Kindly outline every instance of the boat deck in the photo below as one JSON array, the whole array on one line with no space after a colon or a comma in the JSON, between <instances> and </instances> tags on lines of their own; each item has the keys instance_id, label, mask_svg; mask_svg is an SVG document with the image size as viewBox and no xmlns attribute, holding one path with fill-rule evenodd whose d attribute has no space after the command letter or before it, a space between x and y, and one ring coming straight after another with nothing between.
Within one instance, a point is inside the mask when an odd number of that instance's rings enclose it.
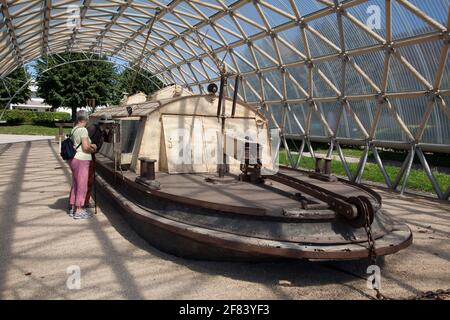
<instances>
[{"instance_id":1,"label":"boat deck","mask_svg":"<svg viewBox=\"0 0 450 320\"><path fill-rule=\"evenodd\" d=\"M188 199L192 202L202 202L207 204L221 206L237 210L241 209L248 212L252 209L260 214L274 216L282 215L284 209L297 209L301 207L300 201L294 196L300 192L298 190L274 181L267 181L263 184L255 184L238 181L236 176L230 175L226 176L223 183L219 182L220 180L217 175L211 174L170 174L159 172L156 175L156 180L160 182L161 186L160 192L170 196L174 196ZM280 172L296 177L301 177L301 180L308 182L327 189L331 188L333 192L346 196L354 196L363 195L367 196L367 193L352 186L338 182L329 182L311 178L301 172L297 172L281 169ZM328 208L327 204L306 194L301 194L307 199L308 203L319 205L324 208ZM98 159L104 165L110 168L114 167L112 161L100 155ZM133 171L123 171L123 176L133 181L137 176ZM212 180L215 182L207 182Z\"/></svg>"}]
</instances>

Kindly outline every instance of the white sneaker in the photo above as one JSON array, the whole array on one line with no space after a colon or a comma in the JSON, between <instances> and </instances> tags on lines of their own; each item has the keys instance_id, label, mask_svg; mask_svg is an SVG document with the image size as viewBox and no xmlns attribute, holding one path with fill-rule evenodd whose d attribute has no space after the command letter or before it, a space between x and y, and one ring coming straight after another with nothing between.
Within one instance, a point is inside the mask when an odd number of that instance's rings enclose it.
<instances>
[{"instance_id":1,"label":"white sneaker","mask_svg":"<svg viewBox=\"0 0 450 320\"><path fill-rule=\"evenodd\" d=\"M79 213L73 215L73 219L77 219L75 220L82 219L87 219L92 217L93 215L93 214L84 210Z\"/></svg>"}]
</instances>

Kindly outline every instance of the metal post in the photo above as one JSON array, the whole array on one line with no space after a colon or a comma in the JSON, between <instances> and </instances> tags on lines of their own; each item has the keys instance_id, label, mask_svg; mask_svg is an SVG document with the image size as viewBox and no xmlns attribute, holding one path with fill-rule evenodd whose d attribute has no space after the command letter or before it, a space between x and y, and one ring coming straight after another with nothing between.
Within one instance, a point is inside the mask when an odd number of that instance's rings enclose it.
<instances>
[{"instance_id":1,"label":"metal post","mask_svg":"<svg viewBox=\"0 0 450 320\"><path fill-rule=\"evenodd\" d=\"M303 139L301 143L301 145L299 151L297 160L294 167L296 170L299 167L302 156L304 150L305 144L305 140Z\"/></svg>"},{"instance_id":2,"label":"metal post","mask_svg":"<svg viewBox=\"0 0 450 320\"><path fill-rule=\"evenodd\" d=\"M290 167L294 167L294 165L290 150L286 140L285 136L283 135L282 139L284 147L285 147L289 163L292 166Z\"/></svg>"},{"instance_id":3,"label":"metal post","mask_svg":"<svg viewBox=\"0 0 450 320\"><path fill-rule=\"evenodd\" d=\"M332 139L330 142L330 146L326 155L327 158L331 158L332 157L332 153L334 149L334 142Z\"/></svg>"},{"instance_id":4,"label":"metal post","mask_svg":"<svg viewBox=\"0 0 450 320\"><path fill-rule=\"evenodd\" d=\"M352 181L353 179L352 173L351 172L348 166L347 162L345 158L342 150L339 144L340 143L336 143L336 149L343 165L344 169L346 172L348 179Z\"/></svg>"},{"instance_id":5,"label":"metal post","mask_svg":"<svg viewBox=\"0 0 450 320\"><path fill-rule=\"evenodd\" d=\"M439 199L445 199L442 191L431 170L422 150L420 148L416 148L416 152L428 177L431 182L434 189Z\"/></svg>"},{"instance_id":6,"label":"metal post","mask_svg":"<svg viewBox=\"0 0 450 320\"><path fill-rule=\"evenodd\" d=\"M217 112L217 117L219 118L221 114L222 105L224 96L224 88L226 80L225 76L223 75L222 74L220 82L219 95L218 105Z\"/></svg>"},{"instance_id":7,"label":"metal post","mask_svg":"<svg viewBox=\"0 0 450 320\"><path fill-rule=\"evenodd\" d=\"M411 156L409 159L408 163L404 177L400 193L402 196L406 187L407 181L409 177L412 165L414 160L415 154L415 150L416 148L414 144L411 148Z\"/></svg>"},{"instance_id":8,"label":"metal post","mask_svg":"<svg viewBox=\"0 0 450 320\"><path fill-rule=\"evenodd\" d=\"M352 181L356 183L360 183L367 160L369 151L369 146L367 143L365 150L365 151L358 164L357 170L354 176L353 177Z\"/></svg>"},{"instance_id":9,"label":"metal post","mask_svg":"<svg viewBox=\"0 0 450 320\"><path fill-rule=\"evenodd\" d=\"M443 198L441 199L445 200L449 199L450 195L450 185L444 194L443 193Z\"/></svg>"},{"instance_id":10,"label":"metal post","mask_svg":"<svg viewBox=\"0 0 450 320\"><path fill-rule=\"evenodd\" d=\"M238 93L239 87L240 76L238 75L236 75L235 82L233 98L232 109L231 117L235 118L236 105L238 97Z\"/></svg>"},{"instance_id":11,"label":"metal post","mask_svg":"<svg viewBox=\"0 0 450 320\"><path fill-rule=\"evenodd\" d=\"M409 162L410 157L413 156L410 151L404 161L396 178L396 179L393 184L392 187L393 190L396 190L401 180Z\"/></svg>"},{"instance_id":12,"label":"metal post","mask_svg":"<svg viewBox=\"0 0 450 320\"><path fill-rule=\"evenodd\" d=\"M392 182L389 176L386 171L378 152L376 147L372 145L372 151L374 155L375 161L377 162L378 166L384 177L386 184L388 188L392 188Z\"/></svg>"}]
</instances>

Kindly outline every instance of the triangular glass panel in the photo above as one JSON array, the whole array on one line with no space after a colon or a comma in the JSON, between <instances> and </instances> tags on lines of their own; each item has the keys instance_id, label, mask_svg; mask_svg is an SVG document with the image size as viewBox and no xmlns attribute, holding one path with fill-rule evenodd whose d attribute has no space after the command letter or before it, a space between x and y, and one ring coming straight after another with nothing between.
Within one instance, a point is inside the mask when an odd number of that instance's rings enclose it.
<instances>
[{"instance_id":1,"label":"triangular glass panel","mask_svg":"<svg viewBox=\"0 0 450 320\"><path fill-rule=\"evenodd\" d=\"M236 37L238 36L242 37L240 30L236 27L236 25L231 18L227 15L219 19L214 23L217 25L219 25L235 34L236 35L229 34L233 36L233 38L238 39L240 39ZM225 33L227 33L227 31L220 29Z\"/></svg>"},{"instance_id":2,"label":"triangular glass panel","mask_svg":"<svg viewBox=\"0 0 450 320\"><path fill-rule=\"evenodd\" d=\"M406 98L400 99L396 98L390 99L391 103L395 107L403 121L410 131L414 137L417 132L420 124L426 109L427 109L428 101L427 97L418 97L414 98Z\"/></svg>"},{"instance_id":3,"label":"triangular glass panel","mask_svg":"<svg viewBox=\"0 0 450 320\"><path fill-rule=\"evenodd\" d=\"M256 9L252 3L249 3L236 10L237 13L252 21L256 24L260 26L264 29L264 24L260 17L260 16ZM236 16L241 26L247 35L250 36L255 34L261 32L261 29L258 28L247 22L242 19L239 18L239 16Z\"/></svg>"},{"instance_id":4,"label":"triangular glass panel","mask_svg":"<svg viewBox=\"0 0 450 320\"><path fill-rule=\"evenodd\" d=\"M442 49L442 41L434 42L428 42L424 44L412 45L414 46L401 47L397 49L400 54L426 79L431 83L433 83L438 67L440 54ZM430 57L435 57L434 59L430 59Z\"/></svg>"},{"instance_id":5,"label":"triangular glass panel","mask_svg":"<svg viewBox=\"0 0 450 320\"><path fill-rule=\"evenodd\" d=\"M425 85L420 82L409 69L404 66L398 59L392 56L390 60L390 66L389 70L388 81L387 92L396 92L415 91L426 90Z\"/></svg>"},{"instance_id":6,"label":"triangular glass panel","mask_svg":"<svg viewBox=\"0 0 450 320\"><path fill-rule=\"evenodd\" d=\"M330 103L318 103L319 106L322 111L323 114L329 127L334 131L335 133L338 122L340 112L341 108L342 108L340 103L338 102L332 102Z\"/></svg>"},{"instance_id":7,"label":"triangular glass panel","mask_svg":"<svg viewBox=\"0 0 450 320\"><path fill-rule=\"evenodd\" d=\"M341 82L342 62L339 60L328 60L328 61L317 63L314 65L315 77L319 77L317 73L319 69L323 74L324 74L326 78L330 80L335 87L339 90L341 89L340 86ZM334 90L332 95L336 95L336 92L335 94Z\"/></svg>"},{"instance_id":8,"label":"triangular glass panel","mask_svg":"<svg viewBox=\"0 0 450 320\"><path fill-rule=\"evenodd\" d=\"M265 100L270 101L280 100L284 98L282 97L281 78L281 74L278 72L267 72L262 75L266 79L263 81L265 90Z\"/></svg>"},{"instance_id":9,"label":"triangular glass panel","mask_svg":"<svg viewBox=\"0 0 450 320\"><path fill-rule=\"evenodd\" d=\"M249 49L247 45L243 45L233 49L233 54L236 60L238 67L241 72L246 72L253 71L255 70L253 59Z\"/></svg>"},{"instance_id":10,"label":"triangular glass panel","mask_svg":"<svg viewBox=\"0 0 450 320\"><path fill-rule=\"evenodd\" d=\"M308 110L308 107L304 104L292 104L290 105L292 113L296 116L297 119L300 123L303 128L307 127L306 126L306 122ZM294 122L295 122L295 120L293 118L289 121Z\"/></svg>"},{"instance_id":11,"label":"triangular glass panel","mask_svg":"<svg viewBox=\"0 0 450 320\"><path fill-rule=\"evenodd\" d=\"M309 26L336 46L340 48L340 39L339 30L337 22L337 18L335 14L331 14L308 22ZM319 54L311 52L312 56L317 56L322 55L328 52L331 53L337 52L333 49L321 39L312 33L311 31L307 30L308 36L313 46L319 48L322 53Z\"/></svg>"},{"instance_id":12,"label":"triangular glass panel","mask_svg":"<svg viewBox=\"0 0 450 320\"><path fill-rule=\"evenodd\" d=\"M379 140L396 141L408 141L404 133L397 122L393 118L391 113L388 108L387 105L383 105L381 109L381 115L378 124L376 132L375 139Z\"/></svg>"},{"instance_id":13,"label":"triangular glass panel","mask_svg":"<svg viewBox=\"0 0 450 320\"><path fill-rule=\"evenodd\" d=\"M282 63L285 64L291 63L303 60L302 56L301 56L296 52L289 47L285 45L282 41L279 40L279 36L276 41L277 41L278 47L280 52L281 60L282 58ZM294 48L297 49L291 42L287 41L284 39L286 42Z\"/></svg>"},{"instance_id":14,"label":"triangular glass panel","mask_svg":"<svg viewBox=\"0 0 450 320\"><path fill-rule=\"evenodd\" d=\"M392 1L392 17L396 17L392 19L392 33L394 39L400 39L407 38L421 34L428 33L436 30L433 28L419 17L408 10L402 5L396 1ZM429 3L434 1L426 1ZM445 10L448 12L448 9Z\"/></svg>"},{"instance_id":15,"label":"triangular glass panel","mask_svg":"<svg viewBox=\"0 0 450 320\"><path fill-rule=\"evenodd\" d=\"M343 24L346 47L347 50L371 46L372 46L380 43L365 31L343 15Z\"/></svg>"},{"instance_id":16,"label":"triangular glass panel","mask_svg":"<svg viewBox=\"0 0 450 320\"><path fill-rule=\"evenodd\" d=\"M190 24L194 26L195 25L199 22L202 21L202 17L196 12L188 5L184 2L181 2L175 7L174 12L178 15L185 20Z\"/></svg>"},{"instance_id":17,"label":"triangular glass panel","mask_svg":"<svg viewBox=\"0 0 450 320\"><path fill-rule=\"evenodd\" d=\"M289 18L276 12L268 7L267 7L262 4L260 4L261 11L262 11L266 18L272 28L280 25L287 22L291 21ZM267 2L268 4L278 8L287 12L292 12L292 9L289 4L285 3L284 1L274 0L268 0Z\"/></svg>"},{"instance_id":18,"label":"triangular glass panel","mask_svg":"<svg viewBox=\"0 0 450 320\"><path fill-rule=\"evenodd\" d=\"M184 31L189 27L185 25L185 23L180 20L175 16L171 13L167 12L161 20L167 23L168 23L176 30L180 33Z\"/></svg>"},{"instance_id":19,"label":"triangular glass panel","mask_svg":"<svg viewBox=\"0 0 450 320\"><path fill-rule=\"evenodd\" d=\"M306 57L306 52L300 31L299 27L295 27L278 33L278 38L282 38L288 42L299 51L305 55ZM284 60L284 56L282 56L283 58Z\"/></svg>"},{"instance_id":20,"label":"triangular glass panel","mask_svg":"<svg viewBox=\"0 0 450 320\"><path fill-rule=\"evenodd\" d=\"M448 114L443 111L442 106L435 102L434 108L431 114L426 127L422 140L423 143L441 144L450 145L450 120L448 116L450 113L450 97L444 97L444 101L446 102L446 106Z\"/></svg>"},{"instance_id":21,"label":"triangular glass panel","mask_svg":"<svg viewBox=\"0 0 450 320\"><path fill-rule=\"evenodd\" d=\"M199 35L204 43L208 46L209 49L213 48L214 49L224 46L224 45L221 39L217 34L215 30L209 25L206 26L199 29Z\"/></svg>"},{"instance_id":22,"label":"triangular glass panel","mask_svg":"<svg viewBox=\"0 0 450 320\"><path fill-rule=\"evenodd\" d=\"M386 34L385 24L386 18L386 5L385 7L386 0L372 0L369 2L363 3L359 5L347 7L346 10L347 12L357 19L362 22L372 31L384 38ZM392 18L395 19L395 16Z\"/></svg>"},{"instance_id":23,"label":"triangular glass panel","mask_svg":"<svg viewBox=\"0 0 450 320\"><path fill-rule=\"evenodd\" d=\"M306 97L303 92L298 88L297 84L295 84L286 74L286 87L287 99L297 99L306 98ZM302 88L305 90L306 92L306 88Z\"/></svg>"},{"instance_id":24,"label":"triangular glass panel","mask_svg":"<svg viewBox=\"0 0 450 320\"><path fill-rule=\"evenodd\" d=\"M409 0L410 3L418 8L423 12L433 19L445 26L447 24L448 16L448 12L449 0L435 0L431 1L415 0Z\"/></svg>"},{"instance_id":25,"label":"triangular glass panel","mask_svg":"<svg viewBox=\"0 0 450 320\"><path fill-rule=\"evenodd\" d=\"M218 11L220 7L217 3L218 2L206 0L202 0L202 2L190 3L193 5L205 15L208 17L210 17L218 12ZM219 8L215 9L211 6L207 6L207 3L218 7Z\"/></svg>"},{"instance_id":26,"label":"triangular glass panel","mask_svg":"<svg viewBox=\"0 0 450 320\"><path fill-rule=\"evenodd\" d=\"M266 38L261 39L254 42L254 46L258 47L259 49L267 54L275 60L276 61L273 61L268 58L256 49L254 49L255 55L259 64L259 67L262 68L271 67L277 65L276 60L276 56L275 51L273 47L272 40L266 37Z\"/></svg>"},{"instance_id":27,"label":"triangular glass panel","mask_svg":"<svg viewBox=\"0 0 450 320\"><path fill-rule=\"evenodd\" d=\"M302 65L300 66L287 68L288 71L292 76L300 85L304 90L308 92L308 69L304 66L306 65ZM289 96L289 92L288 90L288 94Z\"/></svg>"},{"instance_id":28,"label":"triangular glass panel","mask_svg":"<svg viewBox=\"0 0 450 320\"><path fill-rule=\"evenodd\" d=\"M328 7L324 4L318 1L310 1L298 0L294 0L296 6L301 15L304 16L309 14L323 9Z\"/></svg>"},{"instance_id":29,"label":"triangular glass panel","mask_svg":"<svg viewBox=\"0 0 450 320\"><path fill-rule=\"evenodd\" d=\"M261 89L259 79L255 76L254 75L250 76L244 77L245 90L247 98L247 101L254 102L259 101L260 99L255 93L255 92L259 94L261 97Z\"/></svg>"},{"instance_id":30,"label":"triangular glass panel","mask_svg":"<svg viewBox=\"0 0 450 320\"><path fill-rule=\"evenodd\" d=\"M313 74L314 97L332 97L337 96L337 94L320 76L317 72L317 69L314 69Z\"/></svg>"},{"instance_id":31,"label":"triangular glass panel","mask_svg":"<svg viewBox=\"0 0 450 320\"><path fill-rule=\"evenodd\" d=\"M351 64L347 64L346 69L346 79L345 83L346 87L346 95L360 95L369 94L373 93L373 94L377 93L375 89L361 76Z\"/></svg>"},{"instance_id":32,"label":"triangular glass panel","mask_svg":"<svg viewBox=\"0 0 450 320\"><path fill-rule=\"evenodd\" d=\"M352 57L354 61L368 76L379 88L381 85L383 74L383 67L385 56L382 51L375 51L370 53L362 55L356 55ZM352 91L348 90L351 95Z\"/></svg>"},{"instance_id":33,"label":"triangular glass panel","mask_svg":"<svg viewBox=\"0 0 450 320\"><path fill-rule=\"evenodd\" d=\"M323 126L323 124L317 111L313 111L312 113L310 127L310 135L315 136L323 136L327 135L327 131ZM320 106L318 106L318 107L320 111Z\"/></svg>"},{"instance_id":34,"label":"triangular glass panel","mask_svg":"<svg viewBox=\"0 0 450 320\"><path fill-rule=\"evenodd\" d=\"M280 104L272 104L270 105L269 106L269 110L272 114L276 122L280 128L282 128L284 127L283 120L283 114L285 109L284 105Z\"/></svg>"},{"instance_id":35,"label":"triangular glass panel","mask_svg":"<svg viewBox=\"0 0 450 320\"><path fill-rule=\"evenodd\" d=\"M364 135L360 128L355 121L350 113L344 108L342 112L342 116L339 123L339 127L337 132L337 136L339 137L343 137L355 139L363 139ZM369 131L370 127L369 129L366 129L366 131Z\"/></svg>"}]
</instances>

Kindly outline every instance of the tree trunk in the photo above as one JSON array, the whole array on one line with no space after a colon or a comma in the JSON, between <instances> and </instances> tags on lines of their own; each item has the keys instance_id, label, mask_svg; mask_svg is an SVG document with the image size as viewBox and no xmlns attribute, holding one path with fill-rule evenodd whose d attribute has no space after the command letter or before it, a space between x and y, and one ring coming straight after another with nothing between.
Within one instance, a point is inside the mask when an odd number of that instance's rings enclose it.
<instances>
[{"instance_id":1,"label":"tree trunk","mask_svg":"<svg viewBox=\"0 0 450 320\"><path fill-rule=\"evenodd\" d=\"M72 106L71 108L72 110L72 121L75 122L76 120L77 107Z\"/></svg>"}]
</instances>

